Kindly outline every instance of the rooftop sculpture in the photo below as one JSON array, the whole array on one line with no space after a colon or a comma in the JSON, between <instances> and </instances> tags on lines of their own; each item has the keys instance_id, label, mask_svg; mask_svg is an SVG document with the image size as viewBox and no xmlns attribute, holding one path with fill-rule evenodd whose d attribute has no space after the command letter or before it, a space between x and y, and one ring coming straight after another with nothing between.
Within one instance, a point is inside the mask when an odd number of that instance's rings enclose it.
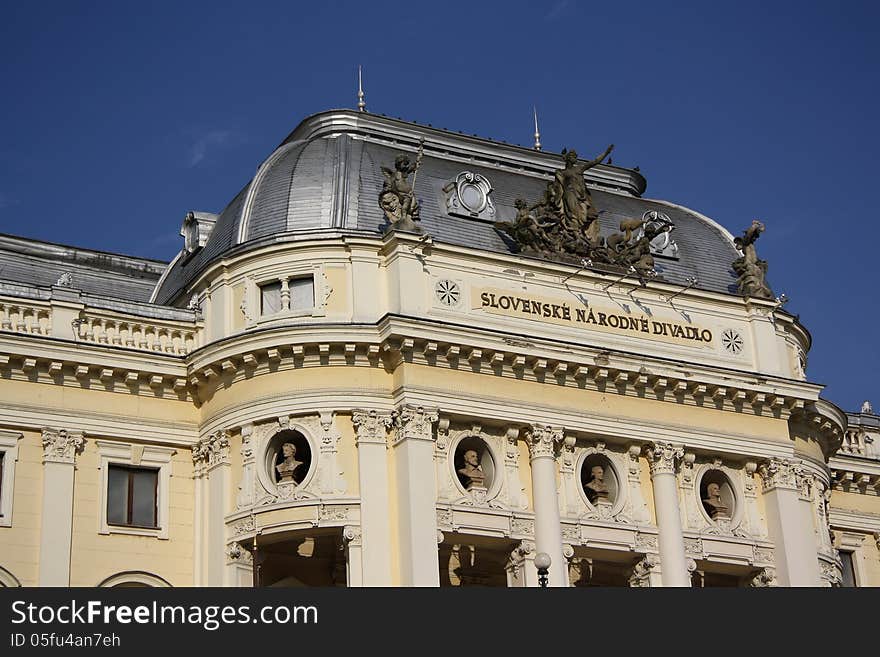
<instances>
[{"instance_id":1,"label":"rooftop sculpture","mask_svg":"<svg viewBox=\"0 0 880 657\"><path fill-rule=\"evenodd\" d=\"M738 292L743 295L756 298L773 299L774 295L765 281L767 269L767 262L758 258L754 244L765 228L764 224L755 219L749 228L744 231L743 237L737 237L734 241L735 245L744 254L731 264L738 277Z\"/></svg>"},{"instance_id":2,"label":"rooftop sculpture","mask_svg":"<svg viewBox=\"0 0 880 657\"><path fill-rule=\"evenodd\" d=\"M388 230L398 230L421 233L423 229L418 225L420 208L414 193L415 180L423 155L423 146L424 138L420 142L416 162L412 164L407 154L399 154L395 159L393 170L383 166L381 170L385 179L378 201L380 206L389 222ZM410 174L414 175L412 185L408 180Z\"/></svg>"}]
</instances>

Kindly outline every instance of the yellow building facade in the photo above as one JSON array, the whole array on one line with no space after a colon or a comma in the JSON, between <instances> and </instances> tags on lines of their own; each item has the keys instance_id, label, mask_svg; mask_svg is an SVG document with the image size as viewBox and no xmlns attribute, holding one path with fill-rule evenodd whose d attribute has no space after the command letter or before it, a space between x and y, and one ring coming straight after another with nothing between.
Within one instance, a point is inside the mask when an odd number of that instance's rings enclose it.
<instances>
[{"instance_id":1,"label":"yellow building facade","mask_svg":"<svg viewBox=\"0 0 880 657\"><path fill-rule=\"evenodd\" d=\"M358 112L332 111L309 117L275 150L222 213L188 212L182 227L183 247L170 264L9 237L0 241L0 387L0 581L6 585L43 586L468 586L538 586L537 554L549 555L549 586L880 586L880 420L869 407L848 415L824 399L805 373L810 334L774 297L739 294L733 262L744 255L729 232L708 218L673 203L642 198L646 182L638 171L597 163L584 170L588 198L562 195L559 203L587 203L605 244L631 220L623 245L649 244L651 257L637 268L572 257L538 257L504 229L519 222L555 231L516 199L547 209L554 179L568 193L560 156Z\"/></svg>"}]
</instances>

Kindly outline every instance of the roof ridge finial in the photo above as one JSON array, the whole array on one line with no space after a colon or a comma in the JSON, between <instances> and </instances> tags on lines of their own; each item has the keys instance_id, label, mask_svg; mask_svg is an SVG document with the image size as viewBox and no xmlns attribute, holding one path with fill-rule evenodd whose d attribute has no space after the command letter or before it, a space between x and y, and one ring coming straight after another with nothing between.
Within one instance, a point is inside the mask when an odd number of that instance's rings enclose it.
<instances>
[{"instance_id":1,"label":"roof ridge finial","mask_svg":"<svg viewBox=\"0 0 880 657\"><path fill-rule=\"evenodd\" d=\"M535 139L533 148L537 151L541 151L540 135L538 125L538 120L536 106L533 106L534 120L535 128L534 139Z\"/></svg>"},{"instance_id":2,"label":"roof ridge finial","mask_svg":"<svg viewBox=\"0 0 880 657\"><path fill-rule=\"evenodd\" d=\"M362 84L362 68L360 64L358 67L358 101L357 105L358 111L362 112L366 112L365 93L364 95Z\"/></svg>"}]
</instances>

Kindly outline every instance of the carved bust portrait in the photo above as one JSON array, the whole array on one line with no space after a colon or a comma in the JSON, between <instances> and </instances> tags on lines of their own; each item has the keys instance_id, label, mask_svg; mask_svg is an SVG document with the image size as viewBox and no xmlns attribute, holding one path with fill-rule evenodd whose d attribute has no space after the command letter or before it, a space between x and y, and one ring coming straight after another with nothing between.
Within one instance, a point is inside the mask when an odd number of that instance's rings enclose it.
<instances>
[{"instance_id":1,"label":"carved bust portrait","mask_svg":"<svg viewBox=\"0 0 880 657\"><path fill-rule=\"evenodd\" d=\"M589 500L592 504L596 504L601 501L608 501L609 495L608 487L604 480L605 474L604 466L594 464L591 468L591 478L584 486L585 491Z\"/></svg>"},{"instance_id":2,"label":"carved bust portrait","mask_svg":"<svg viewBox=\"0 0 880 657\"><path fill-rule=\"evenodd\" d=\"M717 482L712 482L707 485L706 494L706 498L702 500L704 507L709 515L713 520L721 518L729 518L730 516L728 507L723 502L721 498L721 487Z\"/></svg>"},{"instance_id":3,"label":"carved bust portrait","mask_svg":"<svg viewBox=\"0 0 880 657\"><path fill-rule=\"evenodd\" d=\"M464 466L457 471L464 479L465 486L467 490L475 487L480 488L484 488L485 474L479 462L479 455L477 451L473 449L468 449L463 453L464 462Z\"/></svg>"},{"instance_id":4,"label":"carved bust portrait","mask_svg":"<svg viewBox=\"0 0 880 657\"><path fill-rule=\"evenodd\" d=\"M296 449L295 445L291 442L287 442L282 445L282 451L283 461L275 466L276 470L280 477L279 483L294 483L294 473L298 467L302 465L302 462L295 459Z\"/></svg>"}]
</instances>

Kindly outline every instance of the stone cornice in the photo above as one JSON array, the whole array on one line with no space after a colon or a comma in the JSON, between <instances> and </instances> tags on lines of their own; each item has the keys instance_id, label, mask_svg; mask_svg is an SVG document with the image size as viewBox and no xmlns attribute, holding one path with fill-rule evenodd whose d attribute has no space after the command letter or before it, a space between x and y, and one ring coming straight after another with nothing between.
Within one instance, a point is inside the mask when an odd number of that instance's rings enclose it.
<instances>
[{"instance_id":1,"label":"stone cornice","mask_svg":"<svg viewBox=\"0 0 880 657\"><path fill-rule=\"evenodd\" d=\"M787 379L771 379L743 372L738 377L731 371L671 362L583 347L579 355L567 344L563 350L548 343L541 345L512 340L508 343L495 337L492 343L478 346L477 341L449 341L453 336L441 335L436 340L385 330L391 335L384 339L369 325L321 325L324 339L314 340L316 326L276 328L262 335L242 336L243 345L230 341L216 353L213 346L201 351L190 372L189 383L205 400L224 379L257 375L264 372L327 365L387 366L393 369L404 362L453 369L465 364L473 372L567 386L683 404L786 419L812 401L815 386ZM828 434L842 434L840 428L827 421ZM428 326L421 331L412 326L412 335L434 328ZM650 373L646 373L646 363L650 363Z\"/></svg>"}]
</instances>

